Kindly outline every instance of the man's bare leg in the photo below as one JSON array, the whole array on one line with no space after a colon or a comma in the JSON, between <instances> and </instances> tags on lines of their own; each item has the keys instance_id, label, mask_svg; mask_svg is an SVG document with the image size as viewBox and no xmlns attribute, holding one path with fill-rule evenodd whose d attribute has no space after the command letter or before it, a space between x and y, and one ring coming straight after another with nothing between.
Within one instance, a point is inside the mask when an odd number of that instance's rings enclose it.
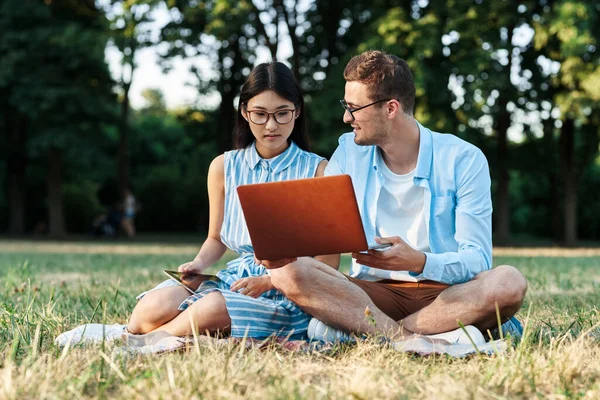
<instances>
[{"instance_id":1,"label":"man's bare leg","mask_svg":"<svg viewBox=\"0 0 600 400\"><path fill-rule=\"evenodd\" d=\"M402 331L398 323L379 310L363 290L348 280L346 276L330 267L311 258L300 258L295 262L278 269L271 269L270 273L273 284L289 298L301 307L304 311L331 326L348 331L376 335L382 334L388 336L395 336ZM365 310L368 307L375 322L375 327L365 316Z\"/></svg>"},{"instance_id":2,"label":"man's bare leg","mask_svg":"<svg viewBox=\"0 0 600 400\"><path fill-rule=\"evenodd\" d=\"M512 266L502 265L491 270L480 273L472 281L462 284L452 286L444 291L428 306L405 318L400 322L403 328L411 332L423 334L433 334L450 331L459 328L458 321L465 325L474 325L482 330L497 326L496 303L502 319L509 318L519 310L527 290L527 282L521 273Z\"/></svg>"},{"instance_id":3,"label":"man's bare leg","mask_svg":"<svg viewBox=\"0 0 600 400\"><path fill-rule=\"evenodd\" d=\"M450 331L458 328L457 320L466 325L473 324L482 329L494 326L496 319L496 302L503 317L509 317L518 311L526 291L527 284L521 273L513 267L503 266L481 273L473 281L446 289L433 303L399 322L394 321L378 309L364 291L352 283L342 274L312 259L303 258L282 268L271 270L271 277L274 285L309 314L331 326L349 331L371 334L383 334L394 340L413 334L432 334ZM377 326L370 325L364 315L364 310L368 305Z\"/></svg>"}]
</instances>

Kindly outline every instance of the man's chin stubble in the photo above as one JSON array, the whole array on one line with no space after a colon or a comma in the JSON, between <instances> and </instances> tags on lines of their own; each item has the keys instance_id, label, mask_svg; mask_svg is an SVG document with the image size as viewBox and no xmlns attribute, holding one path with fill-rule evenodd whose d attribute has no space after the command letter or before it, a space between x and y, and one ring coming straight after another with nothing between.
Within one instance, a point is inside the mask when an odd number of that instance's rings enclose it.
<instances>
[{"instance_id":1,"label":"man's chin stubble","mask_svg":"<svg viewBox=\"0 0 600 400\"><path fill-rule=\"evenodd\" d=\"M364 138L359 138L356 134L354 140L355 144L362 146L367 146L380 145L382 141L382 137L378 135L374 137Z\"/></svg>"}]
</instances>

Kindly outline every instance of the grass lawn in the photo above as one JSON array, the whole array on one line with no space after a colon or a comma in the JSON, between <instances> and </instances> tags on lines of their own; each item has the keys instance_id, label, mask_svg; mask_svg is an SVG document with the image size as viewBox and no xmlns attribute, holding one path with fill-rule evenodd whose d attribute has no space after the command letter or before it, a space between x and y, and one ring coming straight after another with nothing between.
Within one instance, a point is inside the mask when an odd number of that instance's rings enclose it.
<instances>
[{"instance_id":1,"label":"grass lawn","mask_svg":"<svg viewBox=\"0 0 600 400\"><path fill-rule=\"evenodd\" d=\"M135 303L135 295L161 281L163 267L175 268L194 256L194 246L168 247L156 252L152 246L124 246L114 253L109 246L100 248L78 243L67 246L53 246L1 241L0 246L0 399L45 398L282 398L341 398L345 399L404 398L434 399L575 398L600 399L600 255L579 257L570 252L569 257L512 255L502 251L493 264L515 264L525 275L530 285L525 305L517 317L528 324L525 339L503 356L455 360L437 356L422 358L400 353L368 341L355 346L341 346L327 353L302 353L279 350L245 350L239 346L217 347L208 345L192 348L189 352L152 356L118 356L110 346L78 347L65 352L53 345L53 338L61 332L86 322L125 323ZM216 272L224 263L211 269Z\"/></svg>"}]
</instances>

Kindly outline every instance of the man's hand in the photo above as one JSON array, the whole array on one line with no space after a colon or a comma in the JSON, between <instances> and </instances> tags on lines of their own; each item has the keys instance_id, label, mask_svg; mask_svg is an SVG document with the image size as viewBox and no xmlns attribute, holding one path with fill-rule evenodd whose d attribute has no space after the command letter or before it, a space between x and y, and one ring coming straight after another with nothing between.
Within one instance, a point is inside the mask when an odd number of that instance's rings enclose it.
<instances>
[{"instance_id":1,"label":"man's hand","mask_svg":"<svg viewBox=\"0 0 600 400\"><path fill-rule=\"evenodd\" d=\"M424 253L414 249L399 237L393 237L381 238L375 237L377 244L384 244L391 243L392 247L382 251L374 250L369 250L368 254L360 253L352 253L352 257L356 259L359 264L371 267L385 270L402 271L410 271L418 274L422 273L426 259L426 257Z\"/></svg>"},{"instance_id":2,"label":"man's hand","mask_svg":"<svg viewBox=\"0 0 600 400\"><path fill-rule=\"evenodd\" d=\"M257 265L262 265L267 269L277 269L285 266L286 265L296 261L297 259L296 257L277 260L259 260L255 257L254 256L254 260Z\"/></svg>"},{"instance_id":3,"label":"man's hand","mask_svg":"<svg viewBox=\"0 0 600 400\"><path fill-rule=\"evenodd\" d=\"M236 292L252 297L256 298L265 292L274 288L268 275L263 275L263 276L243 278L236 281L231 285L230 290Z\"/></svg>"}]
</instances>

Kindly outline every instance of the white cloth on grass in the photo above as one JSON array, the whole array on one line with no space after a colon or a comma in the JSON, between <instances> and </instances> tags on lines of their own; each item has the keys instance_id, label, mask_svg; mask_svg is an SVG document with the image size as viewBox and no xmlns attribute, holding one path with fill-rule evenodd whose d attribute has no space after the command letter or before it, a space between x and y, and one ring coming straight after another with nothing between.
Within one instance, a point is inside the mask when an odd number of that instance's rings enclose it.
<instances>
[{"instance_id":1,"label":"white cloth on grass","mask_svg":"<svg viewBox=\"0 0 600 400\"><path fill-rule=\"evenodd\" d=\"M122 338L122 336L125 331L126 325L116 324L111 325L99 324L85 324L61 334L55 338L54 343L59 346L73 345L78 344L84 344L103 343L101 342L109 343Z\"/></svg>"}]
</instances>

